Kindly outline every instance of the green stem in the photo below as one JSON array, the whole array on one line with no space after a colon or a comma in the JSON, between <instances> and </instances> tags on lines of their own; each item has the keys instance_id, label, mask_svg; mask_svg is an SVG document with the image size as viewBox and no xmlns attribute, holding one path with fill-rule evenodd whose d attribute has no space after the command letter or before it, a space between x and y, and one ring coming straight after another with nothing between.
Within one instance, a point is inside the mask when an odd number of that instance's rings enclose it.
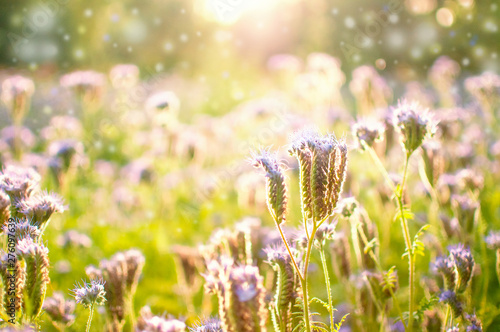
<instances>
[{"instance_id":1,"label":"green stem","mask_svg":"<svg viewBox=\"0 0 500 332\"><path fill-rule=\"evenodd\" d=\"M481 311L483 315L486 309L488 290L489 282L490 278L489 261L486 248L486 244L484 240L485 230L486 227L483 221L481 214L481 208L479 207L476 215L478 226L478 236L480 240L481 246L481 254L483 258L483 263L482 265L484 277L483 280L483 291L481 305ZM498 258L498 251L497 256Z\"/></svg>"},{"instance_id":2,"label":"green stem","mask_svg":"<svg viewBox=\"0 0 500 332\"><path fill-rule=\"evenodd\" d=\"M398 301L392 289L390 288L389 287L389 291L393 300L394 307L395 307L398 313L400 319L405 329L406 330L407 330L407 326L403 317L402 311ZM382 274L384 274L384 272L382 268L382 266L378 258L373 251L374 250L369 250L368 253L376 265L378 271ZM363 229L359 224L358 227L358 231L360 235L364 245L365 248L369 242ZM384 314L384 312L381 313Z\"/></svg>"},{"instance_id":3,"label":"green stem","mask_svg":"<svg viewBox=\"0 0 500 332\"><path fill-rule=\"evenodd\" d=\"M334 316L333 304L332 295L330 284L330 280L328 270L326 259L324 251L324 247L325 246L321 245L320 252L321 260L325 278L325 282L328 296L329 310L331 326L331 332L335 331Z\"/></svg>"},{"instance_id":4,"label":"green stem","mask_svg":"<svg viewBox=\"0 0 500 332\"><path fill-rule=\"evenodd\" d=\"M443 325L443 332L447 331L448 321L450 318L451 313L451 309L450 305L447 305L447 308L445 318Z\"/></svg>"},{"instance_id":5,"label":"green stem","mask_svg":"<svg viewBox=\"0 0 500 332\"><path fill-rule=\"evenodd\" d=\"M300 280L304 279L297 264L294 256L292 253L285 236L282 230L280 225L277 222L277 227L279 231L283 242L288 252L293 263L295 269L298 275Z\"/></svg>"},{"instance_id":6,"label":"green stem","mask_svg":"<svg viewBox=\"0 0 500 332\"><path fill-rule=\"evenodd\" d=\"M86 327L86 332L89 332L90 330L92 319L93 318L94 306L92 303L90 306L90 311Z\"/></svg>"},{"instance_id":7,"label":"green stem","mask_svg":"<svg viewBox=\"0 0 500 332\"><path fill-rule=\"evenodd\" d=\"M412 250L412 246L410 233L407 220L404 214L404 207L402 199L405 184L409 161L411 154L407 154L405 162L403 176L401 186L399 192L396 192L396 196L399 210L400 210L401 219L401 223L405 240L408 255L409 267L409 308L408 331L412 332L413 328L413 324L414 300L414 269L415 271L414 256Z\"/></svg>"},{"instance_id":8,"label":"green stem","mask_svg":"<svg viewBox=\"0 0 500 332\"><path fill-rule=\"evenodd\" d=\"M311 328L309 310L308 290L308 286L307 277L309 264L311 251L312 251L312 247L317 229L317 225L316 222L313 222L313 226L308 244L306 255L304 263L304 268L303 277L301 278L301 282L303 294L304 302L304 317L306 332L312 332Z\"/></svg>"},{"instance_id":9,"label":"green stem","mask_svg":"<svg viewBox=\"0 0 500 332\"><path fill-rule=\"evenodd\" d=\"M366 145L365 146L365 150L368 151L371 157L374 162L386 181L392 192L396 192L396 188L387 171L373 148Z\"/></svg>"}]
</instances>

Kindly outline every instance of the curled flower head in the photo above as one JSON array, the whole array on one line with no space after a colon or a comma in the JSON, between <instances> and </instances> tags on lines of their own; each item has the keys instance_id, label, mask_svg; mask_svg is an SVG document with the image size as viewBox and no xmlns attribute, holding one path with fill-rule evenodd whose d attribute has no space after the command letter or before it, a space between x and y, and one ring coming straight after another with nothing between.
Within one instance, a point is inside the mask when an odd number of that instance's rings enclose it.
<instances>
[{"instance_id":1,"label":"curled flower head","mask_svg":"<svg viewBox=\"0 0 500 332\"><path fill-rule=\"evenodd\" d=\"M324 245L325 244L327 240L333 240L336 232L337 221L335 221L331 223L326 223L326 222L319 227L315 235L315 239L322 245Z\"/></svg>"},{"instance_id":2,"label":"curled flower head","mask_svg":"<svg viewBox=\"0 0 500 332\"><path fill-rule=\"evenodd\" d=\"M474 225L476 212L479 207L479 203L473 200L467 195L452 195L451 200L452 205L455 215L461 226L462 230L469 234L473 232Z\"/></svg>"},{"instance_id":3,"label":"curled flower head","mask_svg":"<svg viewBox=\"0 0 500 332\"><path fill-rule=\"evenodd\" d=\"M221 321L217 318L207 318L209 319L204 319L202 320L193 327L188 330L191 332L223 332Z\"/></svg>"},{"instance_id":4,"label":"curled flower head","mask_svg":"<svg viewBox=\"0 0 500 332\"><path fill-rule=\"evenodd\" d=\"M34 240L35 240L39 237L40 233L40 229L37 227L31 224L29 220L25 219L17 219L19 220L15 223L15 227L14 234L15 238L19 240L21 239L28 238L28 237ZM4 233L8 234L12 234L12 232L9 232L9 228L5 224L2 229Z\"/></svg>"},{"instance_id":5,"label":"curled flower head","mask_svg":"<svg viewBox=\"0 0 500 332\"><path fill-rule=\"evenodd\" d=\"M463 169L456 173L456 178L457 184L459 189L464 190L470 190L474 192L482 189L484 185L484 179L482 175L476 171L469 169Z\"/></svg>"},{"instance_id":6,"label":"curled flower head","mask_svg":"<svg viewBox=\"0 0 500 332\"><path fill-rule=\"evenodd\" d=\"M300 167L300 175L302 206L305 217L313 219L314 222L322 221L332 214L333 210L336 206L345 180L347 165L347 146L344 139L338 140L332 135L321 136L318 132L304 131L297 133L290 150L290 154L296 156Z\"/></svg>"},{"instance_id":7,"label":"curled flower head","mask_svg":"<svg viewBox=\"0 0 500 332\"><path fill-rule=\"evenodd\" d=\"M453 290L455 287L456 279L454 267L453 263L451 259L447 257L438 257L435 262L434 266L437 272L441 274L444 280L445 289L448 290Z\"/></svg>"},{"instance_id":8,"label":"curled flower head","mask_svg":"<svg viewBox=\"0 0 500 332\"><path fill-rule=\"evenodd\" d=\"M266 173L267 201L270 212L275 222L279 225L285 222L285 217L288 201L283 166L278 161L275 155L273 155L266 150L262 150L261 152L253 157L255 167L262 167Z\"/></svg>"},{"instance_id":9,"label":"curled flower head","mask_svg":"<svg viewBox=\"0 0 500 332\"><path fill-rule=\"evenodd\" d=\"M61 164L63 171L67 171L79 155L81 160L84 153L83 144L77 140L71 139L63 139L54 141L49 145L48 150L50 156L54 158L60 158Z\"/></svg>"},{"instance_id":10,"label":"curled flower head","mask_svg":"<svg viewBox=\"0 0 500 332\"><path fill-rule=\"evenodd\" d=\"M405 100L399 102L398 106L394 111L394 126L400 135L400 141L408 156L411 155L417 148L421 146L425 138L432 136L435 132L435 124L428 115L427 110L420 107L418 103L412 103Z\"/></svg>"},{"instance_id":11,"label":"curled flower head","mask_svg":"<svg viewBox=\"0 0 500 332\"><path fill-rule=\"evenodd\" d=\"M140 310L140 315L137 322L137 332L186 332L186 324L179 320L171 318L167 318L160 316L156 316L152 314L151 310L147 305Z\"/></svg>"},{"instance_id":12,"label":"curled flower head","mask_svg":"<svg viewBox=\"0 0 500 332\"><path fill-rule=\"evenodd\" d=\"M467 78L464 82L465 87L468 92L476 98L481 101L485 98L487 98L496 93L500 91L500 76L494 73L490 72L485 72L480 75Z\"/></svg>"},{"instance_id":13,"label":"curled flower head","mask_svg":"<svg viewBox=\"0 0 500 332\"><path fill-rule=\"evenodd\" d=\"M462 315L463 311L463 305L459 300L456 293L455 292L451 290L447 290L447 291L442 292L439 297L439 301L441 302L449 305L453 311L454 315L454 317L459 317Z\"/></svg>"},{"instance_id":14,"label":"curled flower head","mask_svg":"<svg viewBox=\"0 0 500 332\"><path fill-rule=\"evenodd\" d=\"M455 267L457 279L456 291L460 293L464 292L468 284L472 277L474 265L474 259L469 248L466 248L460 244L451 248L450 249L450 258L453 262Z\"/></svg>"},{"instance_id":15,"label":"curled flower head","mask_svg":"<svg viewBox=\"0 0 500 332\"><path fill-rule=\"evenodd\" d=\"M481 322L477 317L475 314L469 315L468 313L465 318L469 323L467 327L466 328L466 332L481 332L483 331L483 327Z\"/></svg>"},{"instance_id":16,"label":"curled flower head","mask_svg":"<svg viewBox=\"0 0 500 332\"><path fill-rule=\"evenodd\" d=\"M344 198L339 202L338 209L339 212L343 217L348 218L352 216L356 213L359 206L359 202L353 197L346 197L348 198Z\"/></svg>"},{"instance_id":17,"label":"curled flower head","mask_svg":"<svg viewBox=\"0 0 500 332\"><path fill-rule=\"evenodd\" d=\"M500 249L500 231L490 231L489 235L487 237L486 235L485 241L489 248L492 249L496 250Z\"/></svg>"},{"instance_id":18,"label":"curled flower head","mask_svg":"<svg viewBox=\"0 0 500 332\"><path fill-rule=\"evenodd\" d=\"M123 253L125 258L127 268L126 275L127 276L126 281L127 288L130 292L135 293L135 289L139 281L143 268L145 264L145 258L141 251L135 249L131 249Z\"/></svg>"},{"instance_id":19,"label":"curled flower head","mask_svg":"<svg viewBox=\"0 0 500 332\"><path fill-rule=\"evenodd\" d=\"M267 262L270 264L283 264L283 263L287 264L291 262L291 259L287 250L285 246L281 244L273 244L275 245L271 245L264 249L265 254L266 252L267 258Z\"/></svg>"},{"instance_id":20,"label":"curled flower head","mask_svg":"<svg viewBox=\"0 0 500 332\"><path fill-rule=\"evenodd\" d=\"M7 104L8 102L13 100L20 95L26 95L29 97L33 94L35 89L33 81L31 79L18 75L14 75L4 80L2 84L2 88L1 99Z\"/></svg>"},{"instance_id":21,"label":"curled flower head","mask_svg":"<svg viewBox=\"0 0 500 332\"><path fill-rule=\"evenodd\" d=\"M34 84L32 80L18 75L9 77L3 81L0 98L8 107L11 113L14 124L20 124L26 113L28 103L35 90Z\"/></svg>"},{"instance_id":22,"label":"curled flower head","mask_svg":"<svg viewBox=\"0 0 500 332\"><path fill-rule=\"evenodd\" d=\"M75 308L75 302L71 300L65 300L63 294L59 292L55 292L53 296L45 299L43 306L43 308L52 321L56 322L61 323L66 326L71 325L75 318L74 312Z\"/></svg>"},{"instance_id":23,"label":"curled flower head","mask_svg":"<svg viewBox=\"0 0 500 332\"><path fill-rule=\"evenodd\" d=\"M10 198L11 203L14 204L23 199L30 197L38 188L39 183L41 179L40 175L32 168L25 168L13 166L7 166L0 175L0 189L4 191Z\"/></svg>"},{"instance_id":24,"label":"curled flower head","mask_svg":"<svg viewBox=\"0 0 500 332\"><path fill-rule=\"evenodd\" d=\"M86 235L79 232L75 230L70 230L58 237L57 242L58 245L65 249L73 247L86 248L90 248L92 244L92 239Z\"/></svg>"},{"instance_id":25,"label":"curled flower head","mask_svg":"<svg viewBox=\"0 0 500 332\"><path fill-rule=\"evenodd\" d=\"M352 127L352 132L358 143L359 148L363 151L368 147L372 147L375 142L382 140L385 130L384 124L376 121L362 120L355 123Z\"/></svg>"},{"instance_id":26,"label":"curled flower head","mask_svg":"<svg viewBox=\"0 0 500 332\"><path fill-rule=\"evenodd\" d=\"M3 224L5 220L6 222L10 216L10 213L9 208L11 203L10 200L9 196L2 191L0 189L0 224Z\"/></svg>"},{"instance_id":27,"label":"curled flower head","mask_svg":"<svg viewBox=\"0 0 500 332\"><path fill-rule=\"evenodd\" d=\"M49 267L48 250L44 245L34 242L32 238L28 237L17 241L16 249L18 256L23 258L26 266L26 284L23 291L28 295L28 301L30 301L31 305L27 314L35 319L40 314L45 297L47 286L50 281L49 274Z\"/></svg>"},{"instance_id":28,"label":"curled flower head","mask_svg":"<svg viewBox=\"0 0 500 332\"><path fill-rule=\"evenodd\" d=\"M11 126L4 127L0 132L0 137L13 151L17 148L21 148L23 150L30 150L35 145L37 141L36 137L30 129L24 126L16 125Z\"/></svg>"},{"instance_id":29,"label":"curled flower head","mask_svg":"<svg viewBox=\"0 0 500 332\"><path fill-rule=\"evenodd\" d=\"M62 198L55 194L42 193L42 194L34 196L29 197L26 199L17 202L16 206L19 212L31 220L33 225L40 227L47 222L53 213L60 213L66 210L66 208L63 203Z\"/></svg>"},{"instance_id":30,"label":"curled flower head","mask_svg":"<svg viewBox=\"0 0 500 332\"><path fill-rule=\"evenodd\" d=\"M74 289L72 291L75 298L77 304L82 304L86 309L94 305L103 305L106 301L106 293L104 287L105 282L103 280L93 279L88 283L84 280L82 284L76 284Z\"/></svg>"}]
</instances>

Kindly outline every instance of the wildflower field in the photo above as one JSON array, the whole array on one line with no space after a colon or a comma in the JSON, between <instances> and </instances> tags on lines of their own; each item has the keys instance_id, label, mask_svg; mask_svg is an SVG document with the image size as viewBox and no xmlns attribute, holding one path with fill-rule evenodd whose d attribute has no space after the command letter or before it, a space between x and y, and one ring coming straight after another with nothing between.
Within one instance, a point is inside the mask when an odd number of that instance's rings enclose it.
<instances>
[{"instance_id":1,"label":"wildflower field","mask_svg":"<svg viewBox=\"0 0 500 332\"><path fill-rule=\"evenodd\" d=\"M110 1L33 0L0 4L0 331L223 332L326 332L417 331L438 332L500 331L500 34L500 3L492 0L356 0L349 2L326 0L220 0Z\"/></svg>"}]
</instances>

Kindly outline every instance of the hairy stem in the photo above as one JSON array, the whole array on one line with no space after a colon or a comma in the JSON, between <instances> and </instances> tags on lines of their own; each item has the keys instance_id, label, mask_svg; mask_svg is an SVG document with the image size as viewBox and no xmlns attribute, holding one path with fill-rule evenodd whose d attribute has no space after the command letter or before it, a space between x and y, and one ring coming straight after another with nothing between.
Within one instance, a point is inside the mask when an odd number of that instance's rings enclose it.
<instances>
[{"instance_id":1,"label":"hairy stem","mask_svg":"<svg viewBox=\"0 0 500 332\"><path fill-rule=\"evenodd\" d=\"M310 258L312 247L316 232L318 228L317 223L313 221L313 225L308 244L304 265L303 277L301 278L301 282L303 294L304 302L304 317L306 332L312 332L311 328L309 311L308 288L308 279L307 277Z\"/></svg>"},{"instance_id":2,"label":"hairy stem","mask_svg":"<svg viewBox=\"0 0 500 332\"><path fill-rule=\"evenodd\" d=\"M292 253L285 236L279 224L277 224L277 227L279 231L283 242L288 252L293 263L295 269L298 275L300 280L304 279L300 270L293 254Z\"/></svg>"},{"instance_id":3,"label":"hairy stem","mask_svg":"<svg viewBox=\"0 0 500 332\"><path fill-rule=\"evenodd\" d=\"M390 292L393 303L398 313L400 319L405 329L406 330L407 330L407 326L403 317L402 311L398 301L392 289L388 288L389 292ZM374 250L369 250L368 253L374 262L378 271L379 272L383 274L384 272L381 264L378 258L373 251ZM358 226L358 230L364 246L365 247L367 246L369 242L363 229L359 224ZM382 312L383 316L384 312Z\"/></svg>"},{"instance_id":4,"label":"hairy stem","mask_svg":"<svg viewBox=\"0 0 500 332\"><path fill-rule=\"evenodd\" d=\"M332 332L335 330L334 317L333 302L329 276L327 264L323 245L321 245L320 252L321 260L325 278L325 282L328 296L328 300L329 308L328 310L330 315L331 329Z\"/></svg>"},{"instance_id":5,"label":"hairy stem","mask_svg":"<svg viewBox=\"0 0 500 332\"><path fill-rule=\"evenodd\" d=\"M413 325L414 299L414 273L415 267L414 256L412 250L412 245L410 233L407 220L404 213L404 207L403 203L402 198L404 192L404 188L406 180L407 172L409 161L411 154L407 154L405 162L402 181L401 186L399 192L396 192L396 196L399 210L400 210L401 219L401 223L405 240L408 255L409 267L409 307L408 330L411 332L413 329Z\"/></svg>"},{"instance_id":6,"label":"hairy stem","mask_svg":"<svg viewBox=\"0 0 500 332\"><path fill-rule=\"evenodd\" d=\"M89 332L90 330L92 320L93 316L94 308L94 304L91 304L89 310L90 311L89 314L88 320L86 326L86 332Z\"/></svg>"},{"instance_id":7,"label":"hairy stem","mask_svg":"<svg viewBox=\"0 0 500 332\"><path fill-rule=\"evenodd\" d=\"M371 157L374 162L386 181L392 192L396 192L396 189L393 181L391 180L389 175L387 171L375 151L372 147L366 146L366 149L369 153Z\"/></svg>"}]
</instances>

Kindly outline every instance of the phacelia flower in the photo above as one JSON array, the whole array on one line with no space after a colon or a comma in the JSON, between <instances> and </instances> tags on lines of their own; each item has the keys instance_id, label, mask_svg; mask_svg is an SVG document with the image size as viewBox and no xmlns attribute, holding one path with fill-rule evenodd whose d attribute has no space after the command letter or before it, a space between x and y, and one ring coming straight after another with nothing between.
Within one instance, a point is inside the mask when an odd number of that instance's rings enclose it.
<instances>
[{"instance_id":1,"label":"phacelia flower","mask_svg":"<svg viewBox=\"0 0 500 332\"><path fill-rule=\"evenodd\" d=\"M382 123L375 121L363 120L355 123L352 127L352 132L358 143L359 149L364 150L368 147L372 147L375 142L382 140L385 131L385 127Z\"/></svg>"},{"instance_id":2,"label":"phacelia flower","mask_svg":"<svg viewBox=\"0 0 500 332\"><path fill-rule=\"evenodd\" d=\"M86 308L96 305L103 305L106 301L106 293L104 287L105 282L102 280L93 279L88 283L83 280L83 284L76 284L74 289L72 291L75 298L77 304L81 304Z\"/></svg>"},{"instance_id":3,"label":"phacelia flower","mask_svg":"<svg viewBox=\"0 0 500 332\"><path fill-rule=\"evenodd\" d=\"M403 100L394 111L394 126L400 135L400 141L408 156L411 155L417 148L421 146L425 138L433 135L435 131L435 124L427 114L427 110L422 108L416 103L410 103L404 100Z\"/></svg>"}]
</instances>

